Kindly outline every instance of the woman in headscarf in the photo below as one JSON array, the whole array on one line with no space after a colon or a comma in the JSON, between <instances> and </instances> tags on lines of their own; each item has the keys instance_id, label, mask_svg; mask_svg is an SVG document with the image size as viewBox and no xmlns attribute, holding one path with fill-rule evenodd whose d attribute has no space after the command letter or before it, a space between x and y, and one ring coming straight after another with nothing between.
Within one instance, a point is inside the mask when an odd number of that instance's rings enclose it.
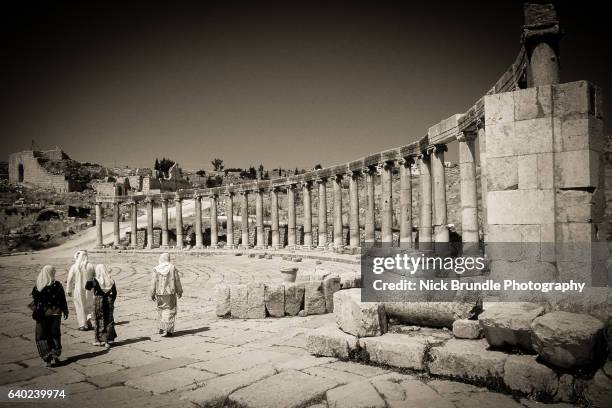
<instances>
[{"instance_id":1,"label":"woman in headscarf","mask_svg":"<svg viewBox=\"0 0 612 408\"><path fill-rule=\"evenodd\" d=\"M157 302L157 306L159 323L159 333L164 337L171 337L174 331L175 320L177 312L177 298L181 298L183 292L178 271L170 261L170 257L168 253L162 253L159 259L159 264L155 267L152 275L151 288L151 299Z\"/></svg>"},{"instance_id":2,"label":"woman in headscarf","mask_svg":"<svg viewBox=\"0 0 612 408\"><path fill-rule=\"evenodd\" d=\"M33 311L32 316L36 322L35 339L39 354L47 366L51 366L55 363L59 363L62 347L61 342L61 315L67 320L68 314L68 309L64 289L61 283L55 280L55 268L50 265L45 265L41 270L37 278L36 283L31 294L33 299L32 306Z\"/></svg>"},{"instance_id":3,"label":"woman in headscarf","mask_svg":"<svg viewBox=\"0 0 612 408\"><path fill-rule=\"evenodd\" d=\"M95 277L86 283L86 289L93 292L94 298L95 340L93 344L97 346L104 346L108 348L117 336L114 326L114 304L117 294L115 283L110 274L110 267L99 263L95 268Z\"/></svg>"},{"instance_id":4,"label":"woman in headscarf","mask_svg":"<svg viewBox=\"0 0 612 408\"><path fill-rule=\"evenodd\" d=\"M68 274L67 287L68 296L72 296L77 316L79 326L79 330L83 331L92 329L91 321L93 308L93 292L86 290L85 286L88 280L92 279L94 275L94 268L92 264L88 262L88 255L86 250L76 252L75 257L75 262L71 267Z\"/></svg>"}]
</instances>

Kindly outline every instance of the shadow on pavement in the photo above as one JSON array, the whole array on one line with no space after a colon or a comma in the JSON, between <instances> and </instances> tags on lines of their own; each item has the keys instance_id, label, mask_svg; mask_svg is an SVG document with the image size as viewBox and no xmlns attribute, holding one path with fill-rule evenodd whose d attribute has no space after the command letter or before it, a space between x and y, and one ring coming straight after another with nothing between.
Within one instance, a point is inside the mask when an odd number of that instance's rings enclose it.
<instances>
[{"instance_id":1,"label":"shadow on pavement","mask_svg":"<svg viewBox=\"0 0 612 408\"><path fill-rule=\"evenodd\" d=\"M174 332L172 337L178 337L186 335L195 334L202 332L204 332L210 330L209 327L200 327L202 328L197 328L185 330L178 331Z\"/></svg>"}]
</instances>

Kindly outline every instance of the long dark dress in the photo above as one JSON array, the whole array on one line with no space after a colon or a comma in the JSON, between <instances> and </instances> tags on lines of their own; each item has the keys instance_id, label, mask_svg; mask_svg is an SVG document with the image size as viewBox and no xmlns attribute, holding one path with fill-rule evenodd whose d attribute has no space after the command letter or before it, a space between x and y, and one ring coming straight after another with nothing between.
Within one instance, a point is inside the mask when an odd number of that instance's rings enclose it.
<instances>
[{"instance_id":1,"label":"long dark dress","mask_svg":"<svg viewBox=\"0 0 612 408\"><path fill-rule=\"evenodd\" d=\"M56 281L39 291L35 286L32 291L32 297L34 301L35 309L37 308L40 312L32 314L36 321L35 339L39 355L44 361L49 362L55 358L59 358L62 350L61 339L61 318L62 314L68 314L68 309L64 289L60 282Z\"/></svg>"},{"instance_id":2,"label":"long dark dress","mask_svg":"<svg viewBox=\"0 0 612 408\"><path fill-rule=\"evenodd\" d=\"M94 292L94 297L95 341L102 343L107 343L113 341L117 336L114 325L114 304L117 294L115 283L108 292L104 292L101 288L98 281L94 278L86 283L86 289Z\"/></svg>"}]
</instances>

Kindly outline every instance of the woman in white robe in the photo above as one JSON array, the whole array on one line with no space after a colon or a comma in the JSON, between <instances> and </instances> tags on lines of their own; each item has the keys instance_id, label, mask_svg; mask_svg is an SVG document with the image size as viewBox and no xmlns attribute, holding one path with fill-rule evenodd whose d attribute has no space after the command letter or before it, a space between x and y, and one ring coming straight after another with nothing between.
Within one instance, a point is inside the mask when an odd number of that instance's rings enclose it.
<instances>
[{"instance_id":1,"label":"woman in white robe","mask_svg":"<svg viewBox=\"0 0 612 408\"><path fill-rule=\"evenodd\" d=\"M85 288L87 281L93 278L95 272L94 265L88 262L88 255L85 250L76 252L75 257L75 262L71 267L68 274L67 287L68 296L72 296L76 312L80 331L91 330L93 327L91 321L94 304L94 294Z\"/></svg>"}]
</instances>

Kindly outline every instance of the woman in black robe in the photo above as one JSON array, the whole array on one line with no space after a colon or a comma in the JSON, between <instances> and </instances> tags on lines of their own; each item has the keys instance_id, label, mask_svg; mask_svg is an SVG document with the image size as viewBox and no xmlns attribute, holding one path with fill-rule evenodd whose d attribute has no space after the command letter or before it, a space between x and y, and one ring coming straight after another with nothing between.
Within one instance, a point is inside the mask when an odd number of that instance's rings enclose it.
<instances>
[{"instance_id":1,"label":"woman in black robe","mask_svg":"<svg viewBox=\"0 0 612 408\"><path fill-rule=\"evenodd\" d=\"M60 362L59 358L62 350L61 339L61 315L67 320L68 314L68 309L64 289L61 283L55 280L55 268L50 265L45 265L40 272L37 278L36 284L32 291L33 302L31 303L32 317L36 321L35 336L36 345L40 356L48 367Z\"/></svg>"}]
</instances>

